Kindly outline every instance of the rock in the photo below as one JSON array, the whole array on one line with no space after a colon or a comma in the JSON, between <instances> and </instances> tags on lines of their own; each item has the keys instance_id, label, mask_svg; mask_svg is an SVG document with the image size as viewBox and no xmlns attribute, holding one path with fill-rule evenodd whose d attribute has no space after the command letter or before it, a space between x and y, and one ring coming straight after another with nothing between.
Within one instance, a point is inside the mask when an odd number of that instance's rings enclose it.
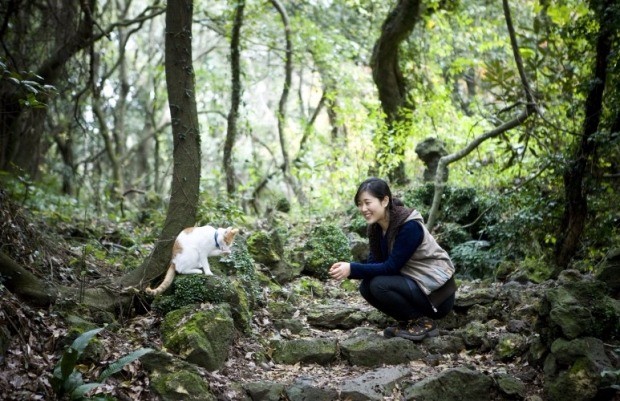
<instances>
[{"instance_id":1,"label":"rock","mask_svg":"<svg viewBox=\"0 0 620 401\"><path fill-rule=\"evenodd\" d=\"M269 232L257 231L250 235L247 242L248 250L254 260L266 267L273 279L280 284L284 284L291 281L300 274L301 269L287 263L284 254L283 242L276 229Z\"/></svg>"},{"instance_id":2,"label":"rock","mask_svg":"<svg viewBox=\"0 0 620 401\"><path fill-rule=\"evenodd\" d=\"M214 401L217 399L210 391L208 383L201 377L197 371L195 366L175 358L171 355L163 352L155 351L147 354L141 357L141 365L149 372L150 384L151 389L158 395L162 401L184 400L193 401Z\"/></svg>"},{"instance_id":3,"label":"rock","mask_svg":"<svg viewBox=\"0 0 620 401\"><path fill-rule=\"evenodd\" d=\"M526 388L524 383L519 379L509 375L505 374L499 374L496 378L497 385L500 391L504 394L512 397L516 396L520 398L524 398L526 393Z\"/></svg>"},{"instance_id":4,"label":"rock","mask_svg":"<svg viewBox=\"0 0 620 401\"><path fill-rule=\"evenodd\" d=\"M193 307L187 307L170 312L165 316L162 326L163 344L171 351L189 362L213 371L221 369L228 356L229 349L232 343L234 334L234 325L229 306L225 304L217 304L206 310L197 310Z\"/></svg>"},{"instance_id":5,"label":"rock","mask_svg":"<svg viewBox=\"0 0 620 401\"><path fill-rule=\"evenodd\" d=\"M274 350L272 357L274 362L284 364L292 365L298 363L315 363L321 365L326 365L336 360L337 354L337 343L335 339L305 338L307 339L279 340L275 340L270 343Z\"/></svg>"},{"instance_id":6,"label":"rock","mask_svg":"<svg viewBox=\"0 0 620 401\"><path fill-rule=\"evenodd\" d=\"M275 328L279 330L287 330L293 334L299 334L308 332L303 323L298 319L294 319L274 319L273 322Z\"/></svg>"},{"instance_id":7,"label":"rock","mask_svg":"<svg viewBox=\"0 0 620 401\"><path fill-rule=\"evenodd\" d=\"M432 337L424 340L424 344L426 348L430 353L437 354L442 354L451 353L458 354L466 348L464 340L460 337L455 335L443 335L436 337Z\"/></svg>"},{"instance_id":8,"label":"rock","mask_svg":"<svg viewBox=\"0 0 620 401\"><path fill-rule=\"evenodd\" d=\"M498 342L494 350L495 355L499 360L508 361L525 353L528 349L527 337L514 333L504 333L499 336Z\"/></svg>"},{"instance_id":9,"label":"rock","mask_svg":"<svg viewBox=\"0 0 620 401\"><path fill-rule=\"evenodd\" d=\"M456 332L462 336L465 346L469 349L476 348L480 348L487 344L488 344L487 335L487 329L486 325L478 321L473 321L468 324L462 329L461 329Z\"/></svg>"},{"instance_id":10,"label":"rock","mask_svg":"<svg viewBox=\"0 0 620 401\"><path fill-rule=\"evenodd\" d=\"M418 382L404 386L404 394L406 400L425 401L450 400L469 401L480 401L491 400L491 391L493 380L483 373L465 368L455 368L446 370L435 376L427 378Z\"/></svg>"},{"instance_id":11,"label":"rock","mask_svg":"<svg viewBox=\"0 0 620 401\"><path fill-rule=\"evenodd\" d=\"M600 281L604 282L610 289L613 296L618 299L620 295L620 248L616 248L609 251L595 277Z\"/></svg>"},{"instance_id":12,"label":"rock","mask_svg":"<svg viewBox=\"0 0 620 401\"><path fill-rule=\"evenodd\" d=\"M380 368L366 373L354 379L347 381L338 388L341 398L351 401L375 400L380 401L390 394L394 387L410 374L410 370L406 367L402 367L391 366L393 367Z\"/></svg>"},{"instance_id":13,"label":"rock","mask_svg":"<svg viewBox=\"0 0 620 401\"><path fill-rule=\"evenodd\" d=\"M277 401L281 400L284 393L285 385L273 382L254 382L244 384L243 387L246 392L250 397L252 401Z\"/></svg>"},{"instance_id":14,"label":"rock","mask_svg":"<svg viewBox=\"0 0 620 401\"><path fill-rule=\"evenodd\" d=\"M423 176L424 181L433 182L438 165L439 159L443 156L447 155L448 153L445 147L445 143L437 138L429 137L416 145L415 151L419 158L425 163L426 167ZM445 178L447 181L447 172Z\"/></svg>"},{"instance_id":15,"label":"rock","mask_svg":"<svg viewBox=\"0 0 620 401\"><path fill-rule=\"evenodd\" d=\"M296 384L286 387L285 392L287 400L304 401L332 401L338 399L338 394L336 390L332 389L326 389L314 386L313 383L302 383Z\"/></svg>"},{"instance_id":16,"label":"rock","mask_svg":"<svg viewBox=\"0 0 620 401\"><path fill-rule=\"evenodd\" d=\"M424 354L420 349L419 345L409 340L397 337L388 339L376 334L356 336L345 340L340 343L341 354L343 358L353 365L375 367L383 364L390 365L395 365L405 363L422 358Z\"/></svg>"},{"instance_id":17,"label":"rock","mask_svg":"<svg viewBox=\"0 0 620 401\"><path fill-rule=\"evenodd\" d=\"M488 288L480 288L467 293L459 292L456 298L455 303L455 308L467 308L471 307L475 305L484 305L492 303L495 299L496 295L496 291L494 291Z\"/></svg>"},{"instance_id":18,"label":"rock","mask_svg":"<svg viewBox=\"0 0 620 401\"><path fill-rule=\"evenodd\" d=\"M511 333L528 333L530 330L528 323L522 320L512 319L508 321L506 326L506 330Z\"/></svg>"},{"instance_id":19,"label":"rock","mask_svg":"<svg viewBox=\"0 0 620 401\"><path fill-rule=\"evenodd\" d=\"M307 322L314 327L328 329L342 329L346 330L360 326L366 319L366 315L357 308L355 308L340 304L331 304L329 305L321 305L313 307L307 310Z\"/></svg>"},{"instance_id":20,"label":"rock","mask_svg":"<svg viewBox=\"0 0 620 401\"><path fill-rule=\"evenodd\" d=\"M368 240L356 233L349 233L348 238L352 256L352 261L361 262L368 258L369 251L369 247Z\"/></svg>"},{"instance_id":21,"label":"rock","mask_svg":"<svg viewBox=\"0 0 620 401\"><path fill-rule=\"evenodd\" d=\"M551 401L571 399L573 401L584 401L594 399L600 388L604 388L614 384L615 378L602 375L603 371L612 370L612 364L606 354L603 342L595 338L587 337L573 340L558 339L552 344L551 349L552 354L547 357L545 364L546 379L544 385L545 391Z\"/></svg>"},{"instance_id":22,"label":"rock","mask_svg":"<svg viewBox=\"0 0 620 401\"><path fill-rule=\"evenodd\" d=\"M568 274L564 278L565 284L548 290L545 297L544 306L541 310L543 328L548 326L548 333L550 342L561 335L569 339L589 336L599 338L603 340L617 338L620 334L620 301L607 296L605 284L595 280L585 279L578 281L567 280Z\"/></svg>"}]
</instances>

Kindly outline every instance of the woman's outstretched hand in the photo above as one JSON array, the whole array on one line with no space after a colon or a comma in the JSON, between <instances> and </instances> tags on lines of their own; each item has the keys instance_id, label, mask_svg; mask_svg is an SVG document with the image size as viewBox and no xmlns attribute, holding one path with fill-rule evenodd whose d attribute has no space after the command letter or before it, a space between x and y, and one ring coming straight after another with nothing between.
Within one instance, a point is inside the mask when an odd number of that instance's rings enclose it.
<instances>
[{"instance_id":1,"label":"woman's outstretched hand","mask_svg":"<svg viewBox=\"0 0 620 401\"><path fill-rule=\"evenodd\" d=\"M329 272L330 276L334 279L338 280L342 280L348 277L351 272L350 263L344 262L336 262L330 267Z\"/></svg>"}]
</instances>

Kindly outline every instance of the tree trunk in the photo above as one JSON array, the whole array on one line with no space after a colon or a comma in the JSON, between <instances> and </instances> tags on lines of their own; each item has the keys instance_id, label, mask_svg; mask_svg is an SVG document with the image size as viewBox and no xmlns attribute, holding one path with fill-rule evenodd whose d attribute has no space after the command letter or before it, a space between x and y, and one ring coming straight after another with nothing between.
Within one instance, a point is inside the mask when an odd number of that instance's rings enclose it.
<instances>
[{"instance_id":1,"label":"tree trunk","mask_svg":"<svg viewBox=\"0 0 620 401\"><path fill-rule=\"evenodd\" d=\"M235 185L235 175L232 154L233 147L236 140L237 132L237 125L238 113L241 95L240 68L240 32L243 21L245 4L245 0L239 0L236 5L234 21L231 38L231 108L227 120L227 133L224 146L223 159L223 165L226 176L227 193L230 195L234 194L236 190Z\"/></svg>"},{"instance_id":2,"label":"tree trunk","mask_svg":"<svg viewBox=\"0 0 620 401\"><path fill-rule=\"evenodd\" d=\"M399 109L404 106L407 92L405 82L399 64L399 46L409 35L419 19L421 0L399 0L397 5L389 14L382 26L381 34L374 46L371 61L373 79L377 87L382 108L385 114L389 135L393 135L394 124L399 118ZM406 180L403 161L396 168L388 172L390 179L397 183L406 183ZM387 142L380 145L390 152L404 157L405 149L401 146L391 147ZM377 164L381 165L381 160L377 160Z\"/></svg>"},{"instance_id":3,"label":"tree trunk","mask_svg":"<svg viewBox=\"0 0 620 401\"><path fill-rule=\"evenodd\" d=\"M288 146L286 140L285 130L286 126L286 107L292 79L292 57L293 53L292 46L291 33L288 15L284 7L279 0L270 0L280 15L284 26L286 47L285 60L285 78L282 92L279 103L278 112L278 128L280 144L283 160L281 167L284 179L292 189L301 205L305 205L307 202L305 195L298 184L295 178L290 174L290 161L288 153Z\"/></svg>"},{"instance_id":4,"label":"tree trunk","mask_svg":"<svg viewBox=\"0 0 620 401\"><path fill-rule=\"evenodd\" d=\"M201 167L200 140L197 107L195 97L195 78L192 63L192 24L193 4L192 0L168 0L166 15L165 66L173 135L173 155L174 163L170 202L164 227L153 253L139 268L123 277L121 281L123 287L143 287L166 271L174 239L182 229L195 224L198 204Z\"/></svg>"},{"instance_id":5,"label":"tree trunk","mask_svg":"<svg viewBox=\"0 0 620 401\"><path fill-rule=\"evenodd\" d=\"M593 137L598 132L603 106L603 95L605 87L614 31L618 28L613 22L613 6L616 1L608 0L602 4L602 8L599 12L599 30L597 38L595 64L588 94L585 103L585 116L581 138L574 150L573 157L563 176L565 191L565 208L556 245L555 256L556 268L554 272L557 276L562 270L567 268L572 258L578 251L580 239L586 224L588 209L587 194L588 190L585 183L595 150L596 142Z\"/></svg>"}]
</instances>

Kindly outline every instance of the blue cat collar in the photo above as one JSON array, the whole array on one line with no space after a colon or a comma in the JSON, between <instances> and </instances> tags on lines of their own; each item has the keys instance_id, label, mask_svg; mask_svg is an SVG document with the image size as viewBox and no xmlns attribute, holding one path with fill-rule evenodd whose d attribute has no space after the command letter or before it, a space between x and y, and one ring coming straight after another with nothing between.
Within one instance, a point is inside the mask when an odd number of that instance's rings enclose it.
<instances>
[{"instance_id":1,"label":"blue cat collar","mask_svg":"<svg viewBox=\"0 0 620 401\"><path fill-rule=\"evenodd\" d=\"M218 242L218 232L216 228L214 235L214 239L215 243L217 249L220 249L220 246Z\"/></svg>"}]
</instances>

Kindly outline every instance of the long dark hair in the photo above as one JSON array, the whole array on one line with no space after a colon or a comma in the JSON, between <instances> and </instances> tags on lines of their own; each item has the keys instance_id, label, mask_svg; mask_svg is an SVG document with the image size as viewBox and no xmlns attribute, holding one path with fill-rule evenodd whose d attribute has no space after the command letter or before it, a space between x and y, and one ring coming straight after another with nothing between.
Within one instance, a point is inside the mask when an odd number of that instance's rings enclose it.
<instances>
[{"instance_id":1,"label":"long dark hair","mask_svg":"<svg viewBox=\"0 0 620 401\"><path fill-rule=\"evenodd\" d=\"M393 198L390 188L386 181L379 178L371 177L362 182L359 186L354 198L354 203L357 207L359 200L359 198L363 192L368 192L373 196L381 200L386 196L388 197L389 201L388 208L391 209L395 206L403 206L403 202L397 198Z\"/></svg>"}]
</instances>

